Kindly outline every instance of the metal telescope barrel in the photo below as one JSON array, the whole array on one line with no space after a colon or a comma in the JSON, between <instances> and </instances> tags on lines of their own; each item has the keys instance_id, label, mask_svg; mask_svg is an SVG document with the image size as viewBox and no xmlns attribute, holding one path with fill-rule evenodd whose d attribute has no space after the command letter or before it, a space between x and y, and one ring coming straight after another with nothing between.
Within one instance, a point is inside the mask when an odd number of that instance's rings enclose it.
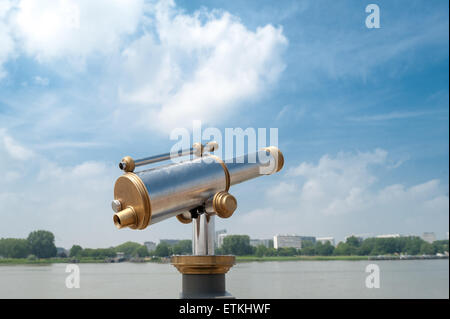
<instances>
[{"instance_id":1,"label":"metal telescope barrel","mask_svg":"<svg viewBox=\"0 0 450 319\"><path fill-rule=\"evenodd\" d=\"M135 160L128 156L123 159L119 164L119 169L130 172L134 171L135 167L151 164L167 160L194 154L200 156L205 152L212 152L218 148L218 144L214 141L203 145L199 143L195 143L191 148L180 150L176 152L171 152L148 157L143 158Z\"/></svg>"},{"instance_id":2,"label":"metal telescope barrel","mask_svg":"<svg viewBox=\"0 0 450 319\"><path fill-rule=\"evenodd\" d=\"M158 162L171 159L174 155L174 153L167 153L158 155L135 160L135 165L136 167L149 164ZM191 155L195 152L193 147L188 149L178 151L176 154L177 157L185 156L187 155Z\"/></svg>"},{"instance_id":3,"label":"metal telescope barrel","mask_svg":"<svg viewBox=\"0 0 450 319\"><path fill-rule=\"evenodd\" d=\"M150 225L175 216L183 223L189 223L196 214L195 209L203 208L205 212L225 218L231 216L237 206L236 199L228 193L230 186L264 175L269 175L280 171L284 161L282 153L275 146L264 148L254 153L244 155L225 162L215 155L204 153L205 149L209 151L216 148L211 146L205 147L196 145L189 149L180 151L179 154L195 154L196 149L199 157L177 163L170 163L133 173L134 166L130 171L131 163L137 166L160 161L171 157L170 153L146 158L135 161L126 157L122 160L126 173L118 178L115 184L113 207L116 212L113 218L117 228L128 227L134 229L143 229Z\"/></svg>"}]
</instances>

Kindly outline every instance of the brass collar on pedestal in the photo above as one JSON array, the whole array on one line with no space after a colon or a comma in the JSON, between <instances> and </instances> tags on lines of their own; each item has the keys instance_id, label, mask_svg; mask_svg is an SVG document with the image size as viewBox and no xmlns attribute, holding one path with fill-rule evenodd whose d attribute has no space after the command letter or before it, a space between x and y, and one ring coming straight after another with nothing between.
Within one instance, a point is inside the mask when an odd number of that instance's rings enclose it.
<instances>
[{"instance_id":1,"label":"brass collar on pedestal","mask_svg":"<svg viewBox=\"0 0 450 319\"><path fill-rule=\"evenodd\" d=\"M235 264L235 256L224 255L226 256L172 256L171 263L183 274L223 274L227 273L230 268Z\"/></svg>"}]
</instances>

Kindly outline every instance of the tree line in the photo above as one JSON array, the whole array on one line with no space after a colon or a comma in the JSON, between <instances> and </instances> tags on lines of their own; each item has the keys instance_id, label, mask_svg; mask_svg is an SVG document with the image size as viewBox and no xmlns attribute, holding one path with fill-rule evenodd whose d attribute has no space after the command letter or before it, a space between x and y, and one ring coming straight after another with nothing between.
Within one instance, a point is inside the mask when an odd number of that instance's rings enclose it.
<instances>
[{"instance_id":1,"label":"tree line","mask_svg":"<svg viewBox=\"0 0 450 319\"><path fill-rule=\"evenodd\" d=\"M227 254L240 256L247 255L252 255L260 257L267 256L294 256L298 255L313 256L346 256L350 255L369 256L396 254L418 255L420 254L433 255L437 253L443 253L449 250L449 240L440 240L429 243L416 236L393 238L369 238L361 240L353 236L340 243L335 247L328 242L323 243L319 242L314 243L309 241L303 242L301 249L292 248L274 248L261 245L256 247L251 246L249 235L231 235L224 238L222 246L216 249L216 255ZM117 246L108 248L83 248L79 245L73 245L69 251L68 256L62 253L58 257L67 257L79 259L97 259L114 258L118 252L122 252L126 258L145 257L153 256L164 257L174 255L188 255L192 253L192 240L181 240L171 246L165 242L159 243L153 251L148 251L146 246L138 243L129 241ZM57 252L54 240L54 236L50 231L38 230L30 233L26 239L0 238L0 256L7 258L46 258L57 257Z\"/></svg>"},{"instance_id":2,"label":"tree line","mask_svg":"<svg viewBox=\"0 0 450 319\"><path fill-rule=\"evenodd\" d=\"M83 248L79 245L73 245L69 251L68 257L78 259L101 259L112 258L116 257L118 252L122 252L127 259L139 257L142 258L149 256L146 246L135 242L129 241L114 247L104 248Z\"/></svg>"},{"instance_id":3,"label":"tree line","mask_svg":"<svg viewBox=\"0 0 450 319\"><path fill-rule=\"evenodd\" d=\"M51 258L56 257L80 259L94 259L98 260L116 257L118 252L123 253L125 258L129 259L138 257L142 258L150 256L161 256L159 257L174 255L190 254L192 250L192 245L191 240L182 240L173 245L169 245L164 242L159 244L154 251L148 251L146 246L138 243L129 241L114 247L104 248L84 248L79 245L73 245L67 254L63 252L57 253L54 234L49 231L42 230L38 230L30 233L26 239L18 238L0 238L0 257L9 258L27 258L31 259L38 258Z\"/></svg>"},{"instance_id":4,"label":"tree line","mask_svg":"<svg viewBox=\"0 0 450 319\"><path fill-rule=\"evenodd\" d=\"M443 253L449 250L449 240L444 240L435 241L432 243L428 243L419 237L415 236L392 238L369 238L361 240L354 236L347 238L345 242L341 242L335 247L328 241L324 243L307 241L302 242L302 248L300 249L290 247L277 249L261 245L256 247L251 247L249 235L231 235L224 238L223 245L215 251L218 254L231 254L239 256L246 255L254 255L259 257L266 256L294 256L298 255L313 256L347 256L351 255L364 256L371 256L395 254L422 255L422 254L431 255L438 253Z\"/></svg>"},{"instance_id":5,"label":"tree line","mask_svg":"<svg viewBox=\"0 0 450 319\"><path fill-rule=\"evenodd\" d=\"M46 258L55 257L57 254L57 250L54 241L54 236L51 232L43 230L38 230L30 233L26 239L10 238L0 238L0 256L8 258L24 258L29 257Z\"/></svg>"},{"instance_id":6,"label":"tree line","mask_svg":"<svg viewBox=\"0 0 450 319\"><path fill-rule=\"evenodd\" d=\"M175 245L170 245L165 242L159 243L153 251L148 251L147 247L138 243L129 241L115 247L94 249L90 248L83 248L78 245L73 245L69 252L69 257L78 258L88 258L95 259L114 258L118 252L123 253L126 259L139 257L141 258L153 256L162 257L173 255L191 254L192 250L192 245L191 240L179 240Z\"/></svg>"}]
</instances>

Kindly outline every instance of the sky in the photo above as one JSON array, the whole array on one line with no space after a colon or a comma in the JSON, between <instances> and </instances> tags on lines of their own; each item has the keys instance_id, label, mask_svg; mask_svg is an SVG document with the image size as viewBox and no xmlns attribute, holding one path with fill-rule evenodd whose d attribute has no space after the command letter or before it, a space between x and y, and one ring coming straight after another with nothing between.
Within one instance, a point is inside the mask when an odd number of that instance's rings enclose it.
<instances>
[{"instance_id":1,"label":"sky","mask_svg":"<svg viewBox=\"0 0 450 319\"><path fill-rule=\"evenodd\" d=\"M259 178L232 187L230 191L238 200L238 209L230 219L216 221L216 229L225 229L232 234L248 234L252 238L270 238L276 234L332 236L338 241L351 234L377 235L382 234L420 235L424 232L435 232L438 239L446 239L449 226L449 2L444 0L428 1L248 1L40 0L0 0L0 188L0 237L26 237L31 230L44 229L54 232L57 246L109 247L127 241L157 241L163 238L190 238L192 229L173 218L140 230L118 230L113 226L111 205L114 182L122 173L116 166L123 156L130 155L136 158L168 152L176 142L169 137L174 128L192 129L193 121L202 121L202 128L278 128L278 145L284 154L285 166L278 174ZM365 7L374 2L380 7L380 28L367 28Z\"/></svg>"}]
</instances>

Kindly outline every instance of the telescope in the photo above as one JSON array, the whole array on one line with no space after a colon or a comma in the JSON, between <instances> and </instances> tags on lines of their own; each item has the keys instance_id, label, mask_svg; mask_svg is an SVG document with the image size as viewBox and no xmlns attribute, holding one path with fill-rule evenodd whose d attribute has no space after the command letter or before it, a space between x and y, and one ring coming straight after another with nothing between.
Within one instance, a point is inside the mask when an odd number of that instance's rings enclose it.
<instances>
[{"instance_id":1,"label":"telescope","mask_svg":"<svg viewBox=\"0 0 450 319\"><path fill-rule=\"evenodd\" d=\"M195 298L210 297L221 298L232 297L225 290L225 275L235 262L235 256L214 256L214 217L225 218L231 217L237 208L237 199L228 192L232 186L260 176L274 174L282 169L284 161L281 151L275 146L265 147L255 152L224 161L212 153L218 149L218 145L215 141L204 144L196 143L190 148L135 160L129 156L124 157L119 164L119 168L125 172L115 182L112 206L114 212L113 219L114 224L118 229L127 228L142 230L152 225L175 216L183 224L193 223L193 256L172 256L172 263L183 275L183 286L181 298ZM168 161L172 162L135 172L136 167ZM190 156L185 160L181 159Z\"/></svg>"}]
</instances>

